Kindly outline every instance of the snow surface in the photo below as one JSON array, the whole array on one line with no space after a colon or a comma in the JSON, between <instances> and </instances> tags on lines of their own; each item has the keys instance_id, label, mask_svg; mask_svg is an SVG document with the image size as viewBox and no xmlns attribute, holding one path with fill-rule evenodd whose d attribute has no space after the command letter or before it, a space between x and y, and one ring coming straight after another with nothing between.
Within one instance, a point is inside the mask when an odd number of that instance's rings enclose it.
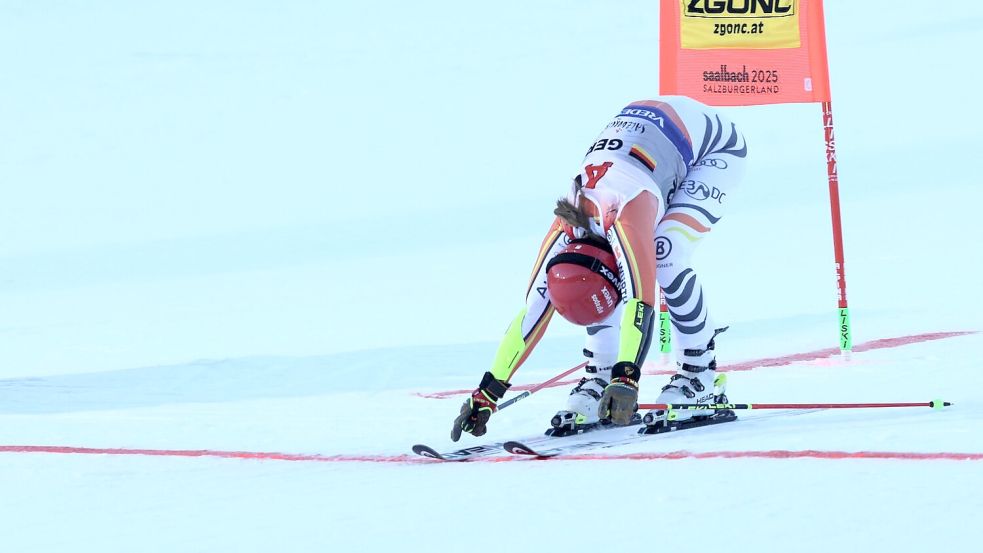
<instances>
[{"instance_id":1,"label":"snow surface","mask_svg":"<svg viewBox=\"0 0 983 553\"><path fill-rule=\"evenodd\" d=\"M666 436L598 452L598 459L449 464L402 460L414 442L455 449L446 435L462 397L427 399L419 394L474 387L516 310L554 199L561 194L585 147L620 106L658 93L658 10L654 2L224 2L7 1L0 8L0 388L0 551L439 551L505 547L522 551L673 550L716 547L737 551L977 551L983 501L983 378L976 355L983 343L980 333L858 353L848 363L836 357L730 373L730 398L750 402L925 401L940 397L957 403L949 410L820 411L787 417L752 411L733 425ZM850 301L856 341L983 328L977 152L982 145L977 63L983 8L972 2L945 9L882 1L826 3ZM712 308L732 329L718 341L723 366L836 346L835 288L820 114L816 104L732 108L753 152L748 176L720 227L697 254ZM564 401L566 386L544 390L495 416L485 439L464 438L462 445L534 435ZM558 321L515 382L538 383L579 362L580 330ZM815 451L809 458L732 457L624 460L629 453L764 453ZM186 456L175 451L295 453L301 461ZM929 459L831 459L830 452L927 453ZM26 452L17 445L90 448L103 454ZM653 401L664 375L643 380L642 401ZM972 453L977 460L931 460L931 454ZM111 455L118 448L153 450L157 455Z\"/></svg>"}]
</instances>

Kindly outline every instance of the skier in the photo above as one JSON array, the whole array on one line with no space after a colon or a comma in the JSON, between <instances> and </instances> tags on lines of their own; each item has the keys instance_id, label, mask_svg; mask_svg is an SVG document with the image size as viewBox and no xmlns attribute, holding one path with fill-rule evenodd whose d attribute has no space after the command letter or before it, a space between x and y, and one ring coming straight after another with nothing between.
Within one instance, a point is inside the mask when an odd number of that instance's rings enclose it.
<instances>
[{"instance_id":1,"label":"skier","mask_svg":"<svg viewBox=\"0 0 983 553\"><path fill-rule=\"evenodd\" d=\"M455 419L451 437L456 442L464 431L480 437L514 374L538 343L555 310L572 323L586 327L586 375L569 394L566 407L551 419L555 428L571 430L605 419L620 425L629 424L636 413L640 374L655 328L653 321L661 286L675 331L677 370L657 398L658 403L712 403L716 364L714 338L719 332L710 315L699 278L690 263L691 255L707 233L719 222L729 197L743 175L747 150L745 140L734 124L716 110L684 96L667 96L629 104L609 123L589 149L566 197L558 200L554 220L540 248L526 293L526 304L508 328L492 364ZM676 420L712 415L712 411L673 411Z\"/></svg>"}]
</instances>

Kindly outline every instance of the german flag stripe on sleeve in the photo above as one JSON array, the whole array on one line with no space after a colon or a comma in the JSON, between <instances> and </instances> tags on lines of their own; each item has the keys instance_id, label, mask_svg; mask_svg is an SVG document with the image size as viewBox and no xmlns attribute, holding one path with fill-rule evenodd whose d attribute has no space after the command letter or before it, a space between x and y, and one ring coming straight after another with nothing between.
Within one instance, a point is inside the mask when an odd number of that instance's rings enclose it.
<instances>
[{"instance_id":1,"label":"german flag stripe on sleeve","mask_svg":"<svg viewBox=\"0 0 983 553\"><path fill-rule=\"evenodd\" d=\"M635 159L644 165L651 171L655 170L657 163L646 151L637 145L633 145L629 152L629 156Z\"/></svg>"}]
</instances>

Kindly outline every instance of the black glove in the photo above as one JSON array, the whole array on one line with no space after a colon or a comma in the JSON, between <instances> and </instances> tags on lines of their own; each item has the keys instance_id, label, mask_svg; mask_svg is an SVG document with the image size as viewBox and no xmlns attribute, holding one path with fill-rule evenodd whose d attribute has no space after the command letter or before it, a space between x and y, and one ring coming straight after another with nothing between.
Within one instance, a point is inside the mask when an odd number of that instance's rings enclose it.
<instances>
[{"instance_id":1,"label":"black glove","mask_svg":"<svg viewBox=\"0 0 983 553\"><path fill-rule=\"evenodd\" d=\"M451 432L451 439L456 442L460 439L462 432L468 432L477 437L485 434L487 430L486 425L491 415L497 408L497 401L501 399L511 384L495 379L491 372L486 372L479 386L464 403L461 408L459 416L454 420L454 425Z\"/></svg>"},{"instance_id":2,"label":"black glove","mask_svg":"<svg viewBox=\"0 0 983 553\"><path fill-rule=\"evenodd\" d=\"M598 414L601 419L610 419L615 425L628 425L631 421L632 417L637 410L639 368L634 363L626 362L619 362L612 367L611 382L604 390L598 408Z\"/></svg>"}]
</instances>

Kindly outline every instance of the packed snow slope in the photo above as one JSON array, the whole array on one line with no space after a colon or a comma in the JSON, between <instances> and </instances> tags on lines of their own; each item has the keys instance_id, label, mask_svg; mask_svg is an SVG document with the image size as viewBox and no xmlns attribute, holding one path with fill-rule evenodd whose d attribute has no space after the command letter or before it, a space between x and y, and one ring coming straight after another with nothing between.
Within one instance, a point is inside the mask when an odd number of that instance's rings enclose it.
<instances>
[{"instance_id":1,"label":"packed snow slope","mask_svg":"<svg viewBox=\"0 0 983 553\"><path fill-rule=\"evenodd\" d=\"M744 413L736 424L646 439L564 460L437 463L407 455L414 442L445 449L537 435L564 401L569 386L550 387L492 417L489 435L452 444L447 435L465 390L477 384L505 327L519 308L534 253L587 144L625 103L658 94L658 10L655 2L308 2L174 2L159 4L100 2L7 1L0 8L0 303L0 529L4 551L289 551L509 549L575 551L704 548L765 551L976 550L983 502L983 378L976 353L983 348L979 205L983 204L974 157L982 145L977 64L983 7L969 2L947 10L882 1L826 3L826 14L850 300L858 351L849 362L821 351L837 345L833 261L820 112L815 104L728 108L747 136L751 156L747 178L697 259L716 318L732 328L718 340L719 360L730 372L730 399L743 402L953 401L953 408ZM580 362L581 330L557 320L514 383L536 384ZM641 401L653 401L668 369L655 354L642 382Z\"/></svg>"}]
</instances>

